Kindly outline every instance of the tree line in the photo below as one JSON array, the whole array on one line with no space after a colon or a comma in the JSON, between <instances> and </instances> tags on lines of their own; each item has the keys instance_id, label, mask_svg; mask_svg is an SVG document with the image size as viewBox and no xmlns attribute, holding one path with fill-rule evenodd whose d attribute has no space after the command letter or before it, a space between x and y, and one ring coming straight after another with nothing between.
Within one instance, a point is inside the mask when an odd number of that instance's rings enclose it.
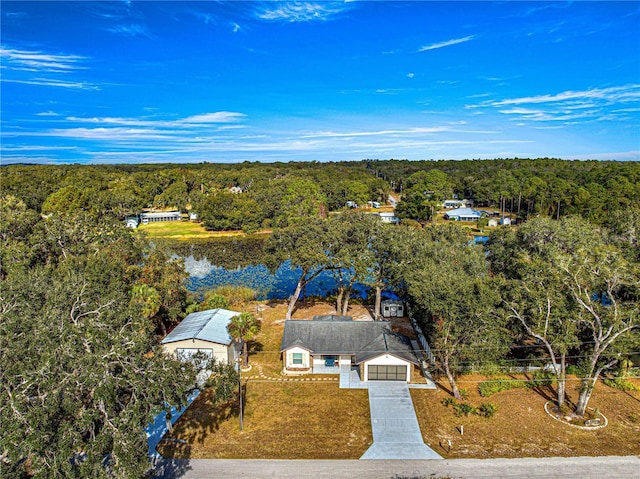
<instances>
[{"instance_id":1,"label":"tree line","mask_svg":"<svg viewBox=\"0 0 640 479\"><path fill-rule=\"evenodd\" d=\"M473 200L475 205L500 208L524 219L540 215L558 218L577 214L596 224L604 224L611 213L640 204L640 162L569 161L544 158L540 159L517 159L442 161L368 160L356 162L262 163L172 165L9 165L0 169L2 196L11 195L23 201L27 207L42 214L78 208L101 215L112 214L120 218L138 213L144 208L172 208L197 212L207 230L241 230L249 232L286 226L292 219L311 216L325 217L329 212L344 209L348 200L364 206L369 201L387 202L389 193L395 193L400 200L397 210L398 217L422 222L429 221L441 201L455 196Z\"/></svg>"}]
</instances>

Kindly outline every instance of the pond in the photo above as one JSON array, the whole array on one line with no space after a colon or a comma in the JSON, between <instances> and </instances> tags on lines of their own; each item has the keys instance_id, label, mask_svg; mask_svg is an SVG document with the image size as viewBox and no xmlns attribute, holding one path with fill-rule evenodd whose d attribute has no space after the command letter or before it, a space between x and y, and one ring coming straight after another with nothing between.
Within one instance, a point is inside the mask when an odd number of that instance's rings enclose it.
<instances>
[{"instance_id":1,"label":"pond","mask_svg":"<svg viewBox=\"0 0 640 479\"><path fill-rule=\"evenodd\" d=\"M256 290L260 299L288 299L294 292L301 273L301 268L292 269L289 261L283 263L273 275L264 264L241 266L234 268L227 268L212 264L207 258L197 259L193 256L184 257L185 269L189 274L188 289L193 292L203 292L223 285L246 286ZM324 271L307 285L301 296L315 296L326 297L335 293L337 283L330 272ZM362 284L356 284L352 293L352 297L366 298L369 288Z\"/></svg>"}]
</instances>

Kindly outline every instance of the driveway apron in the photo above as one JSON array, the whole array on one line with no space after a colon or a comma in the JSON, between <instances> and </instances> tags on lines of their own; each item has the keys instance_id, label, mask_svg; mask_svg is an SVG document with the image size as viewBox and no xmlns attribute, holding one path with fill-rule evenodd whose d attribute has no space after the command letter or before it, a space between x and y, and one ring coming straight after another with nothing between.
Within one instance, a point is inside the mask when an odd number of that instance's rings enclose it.
<instances>
[{"instance_id":1,"label":"driveway apron","mask_svg":"<svg viewBox=\"0 0 640 479\"><path fill-rule=\"evenodd\" d=\"M443 458L424 443L407 384L399 381L368 381L368 389L373 438L374 442L360 459L441 459Z\"/></svg>"}]
</instances>

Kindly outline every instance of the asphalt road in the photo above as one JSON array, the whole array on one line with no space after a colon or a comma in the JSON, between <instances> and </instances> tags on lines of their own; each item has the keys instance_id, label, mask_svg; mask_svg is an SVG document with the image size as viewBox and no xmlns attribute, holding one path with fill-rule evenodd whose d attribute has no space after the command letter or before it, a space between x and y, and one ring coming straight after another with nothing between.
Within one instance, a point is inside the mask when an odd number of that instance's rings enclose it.
<instances>
[{"instance_id":1,"label":"asphalt road","mask_svg":"<svg viewBox=\"0 0 640 479\"><path fill-rule=\"evenodd\" d=\"M158 465L157 474L154 478L163 479L256 478L296 479L301 478L327 479L334 478L365 479L435 479L442 478L461 479L494 478L505 479L509 478L588 479L640 479L640 456L607 456L597 457L490 459L426 460L369 460L365 461L349 460L300 460L296 461L272 460L197 460L165 461Z\"/></svg>"}]
</instances>

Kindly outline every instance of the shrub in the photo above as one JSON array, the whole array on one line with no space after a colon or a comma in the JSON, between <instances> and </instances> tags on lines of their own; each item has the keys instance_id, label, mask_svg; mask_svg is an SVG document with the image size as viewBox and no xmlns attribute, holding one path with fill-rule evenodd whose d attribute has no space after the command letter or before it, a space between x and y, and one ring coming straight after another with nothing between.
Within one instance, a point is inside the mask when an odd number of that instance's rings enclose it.
<instances>
[{"instance_id":1,"label":"shrub","mask_svg":"<svg viewBox=\"0 0 640 479\"><path fill-rule=\"evenodd\" d=\"M498 409L498 406L494 404L490 403L485 403L480 406L479 409L480 414L488 418L494 417L493 416Z\"/></svg>"},{"instance_id":2,"label":"shrub","mask_svg":"<svg viewBox=\"0 0 640 479\"><path fill-rule=\"evenodd\" d=\"M480 395L483 397L487 397L491 395L499 392L508 390L512 389L521 388L525 387L526 382L521 380L516 380L505 378L499 378L499 379L483 381L478 386Z\"/></svg>"},{"instance_id":3,"label":"shrub","mask_svg":"<svg viewBox=\"0 0 640 479\"><path fill-rule=\"evenodd\" d=\"M460 395L463 400L467 400L468 398L468 393L467 389L461 388L459 391Z\"/></svg>"},{"instance_id":4,"label":"shrub","mask_svg":"<svg viewBox=\"0 0 640 479\"><path fill-rule=\"evenodd\" d=\"M610 387L623 391L632 391L639 390L639 388L629 381L623 378L615 378L611 379L605 379L604 384Z\"/></svg>"},{"instance_id":5,"label":"shrub","mask_svg":"<svg viewBox=\"0 0 640 479\"><path fill-rule=\"evenodd\" d=\"M540 370L538 371L534 371L532 375L532 379L527 382L527 387L531 389L539 387L550 386L555 383L556 379L555 375L552 371L544 370Z\"/></svg>"},{"instance_id":6,"label":"shrub","mask_svg":"<svg viewBox=\"0 0 640 479\"><path fill-rule=\"evenodd\" d=\"M454 410L455 417L468 416L471 414L478 414L478 409L474 407L467 403L460 403L458 404L454 404L453 408Z\"/></svg>"},{"instance_id":7,"label":"shrub","mask_svg":"<svg viewBox=\"0 0 640 479\"><path fill-rule=\"evenodd\" d=\"M451 405L455 405L456 403L456 402L455 398L449 397L445 397L447 398L443 398L441 402L445 407L447 407Z\"/></svg>"}]
</instances>

